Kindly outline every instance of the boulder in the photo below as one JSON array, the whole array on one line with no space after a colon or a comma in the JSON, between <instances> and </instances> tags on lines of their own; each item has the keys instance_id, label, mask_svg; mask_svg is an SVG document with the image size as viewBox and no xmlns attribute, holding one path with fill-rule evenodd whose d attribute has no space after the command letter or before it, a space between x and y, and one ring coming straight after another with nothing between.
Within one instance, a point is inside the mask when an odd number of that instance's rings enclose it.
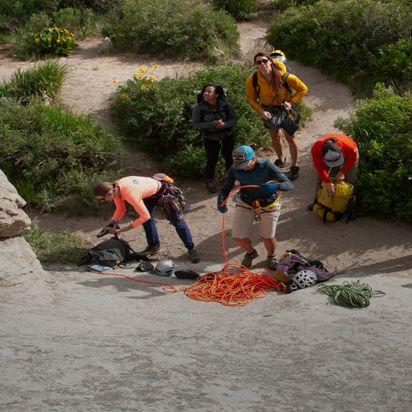
<instances>
[{"instance_id":1,"label":"boulder","mask_svg":"<svg viewBox=\"0 0 412 412\"><path fill-rule=\"evenodd\" d=\"M0 238L8 238L22 235L29 230L31 221L30 219L22 209L26 204L24 200L17 192L13 185L8 180L4 173L0 169Z\"/></svg>"},{"instance_id":2,"label":"boulder","mask_svg":"<svg viewBox=\"0 0 412 412\"><path fill-rule=\"evenodd\" d=\"M31 220L22 209L26 203L19 195L14 187L8 180L4 174L0 169L0 275L0 287L13 286L22 282L27 277L24 275L43 273L42 266L31 248L22 235L30 229Z\"/></svg>"}]
</instances>

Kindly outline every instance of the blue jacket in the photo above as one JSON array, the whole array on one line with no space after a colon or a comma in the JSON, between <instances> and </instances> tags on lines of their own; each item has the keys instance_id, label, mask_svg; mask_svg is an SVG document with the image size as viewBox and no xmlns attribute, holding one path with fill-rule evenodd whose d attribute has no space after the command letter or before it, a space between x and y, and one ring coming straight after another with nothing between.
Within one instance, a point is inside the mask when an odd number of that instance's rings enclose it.
<instances>
[{"instance_id":1,"label":"blue jacket","mask_svg":"<svg viewBox=\"0 0 412 412\"><path fill-rule=\"evenodd\" d=\"M232 134L233 127L236 125L237 119L236 113L232 104L226 100L226 98L219 97L216 109L214 109L207 103L202 100L193 106L192 111L192 123L193 127L202 130L204 138L217 141L222 140L226 137ZM215 121L220 119L223 120L224 124L223 128L215 128Z\"/></svg>"},{"instance_id":2,"label":"blue jacket","mask_svg":"<svg viewBox=\"0 0 412 412\"><path fill-rule=\"evenodd\" d=\"M261 185L273 180L277 182L277 190L284 191L291 191L294 187L291 181L272 163L265 159L257 158L257 162L255 168L251 171L240 170L230 167L223 187L220 192L220 196L226 199L235 184L236 180L239 181L241 186L248 185ZM251 201L268 198L267 194L262 194L261 189L257 188L245 188L240 190L240 198L247 203Z\"/></svg>"}]
</instances>

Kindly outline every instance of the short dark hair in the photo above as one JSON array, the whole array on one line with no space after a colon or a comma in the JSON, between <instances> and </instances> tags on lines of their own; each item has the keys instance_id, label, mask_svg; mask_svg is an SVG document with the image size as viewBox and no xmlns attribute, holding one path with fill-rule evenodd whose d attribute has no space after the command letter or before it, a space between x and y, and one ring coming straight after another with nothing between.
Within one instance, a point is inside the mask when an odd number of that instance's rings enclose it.
<instances>
[{"instance_id":1,"label":"short dark hair","mask_svg":"<svg viewBox=\"0 0 412 412\"><path fill-rule=\"evenodd\" d=\"M103 181L96 184L93 189L93 193L95 197L99 197L104 198L111 189L113 189L113 183Z\"/></svg>"}]
</instances>

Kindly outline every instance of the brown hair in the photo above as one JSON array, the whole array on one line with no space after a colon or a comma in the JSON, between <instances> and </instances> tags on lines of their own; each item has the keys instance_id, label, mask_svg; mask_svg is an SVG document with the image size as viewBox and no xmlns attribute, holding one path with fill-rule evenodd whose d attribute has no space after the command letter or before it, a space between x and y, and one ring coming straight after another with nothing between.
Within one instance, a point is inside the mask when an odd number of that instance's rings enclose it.
<instances>
[{"instance_id":1,"label":"brown hair","mask_svg":"<svg viewBox=\"0 0 412 412\"><path fill-rule=\"evenodd\" d=\"M256 63L256 58L259 57L264 57L268 59L270 61L272 69L271 76L271 82L272 84L275 88L278 93L283 83L283 81L280 72L277 67L273 64L273 62L272 58L265 53L261 52L258 52L254 57L254 63Z\"/></svg>"},{"instance_id":2,"label":"brown hair","mask_svg":"<svg viewBox=\"0 0 412 412\"><path fill-rule=\"evenodd\" d=\"M115 184L104 181L98 183L94 186L93 193L95 197L97 197L104 198L107 194L114 186L114 185Z\"/></svg>"}]
</instances>

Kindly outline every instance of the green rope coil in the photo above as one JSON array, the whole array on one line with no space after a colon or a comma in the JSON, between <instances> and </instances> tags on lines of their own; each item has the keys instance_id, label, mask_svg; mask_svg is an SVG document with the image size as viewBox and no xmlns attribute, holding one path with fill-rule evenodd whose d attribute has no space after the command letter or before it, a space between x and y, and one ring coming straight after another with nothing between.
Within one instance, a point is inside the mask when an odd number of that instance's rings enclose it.
<instances>
[{"instance_id":1,"label":"green rope coil","mask_svg":"<svg viewBox=\"0 0 412 412\"><path fill-rule=\"evenodd\" d=\"M360 283L359 280L355 282L345 282L341 285L322 285L318 288L318 292L326 295L332 298L337 305L362 308L369 306L371 297L380 297L386 294L381 291L373 291L371 287L365 283Z\"/></svg>"}]
</instances>

